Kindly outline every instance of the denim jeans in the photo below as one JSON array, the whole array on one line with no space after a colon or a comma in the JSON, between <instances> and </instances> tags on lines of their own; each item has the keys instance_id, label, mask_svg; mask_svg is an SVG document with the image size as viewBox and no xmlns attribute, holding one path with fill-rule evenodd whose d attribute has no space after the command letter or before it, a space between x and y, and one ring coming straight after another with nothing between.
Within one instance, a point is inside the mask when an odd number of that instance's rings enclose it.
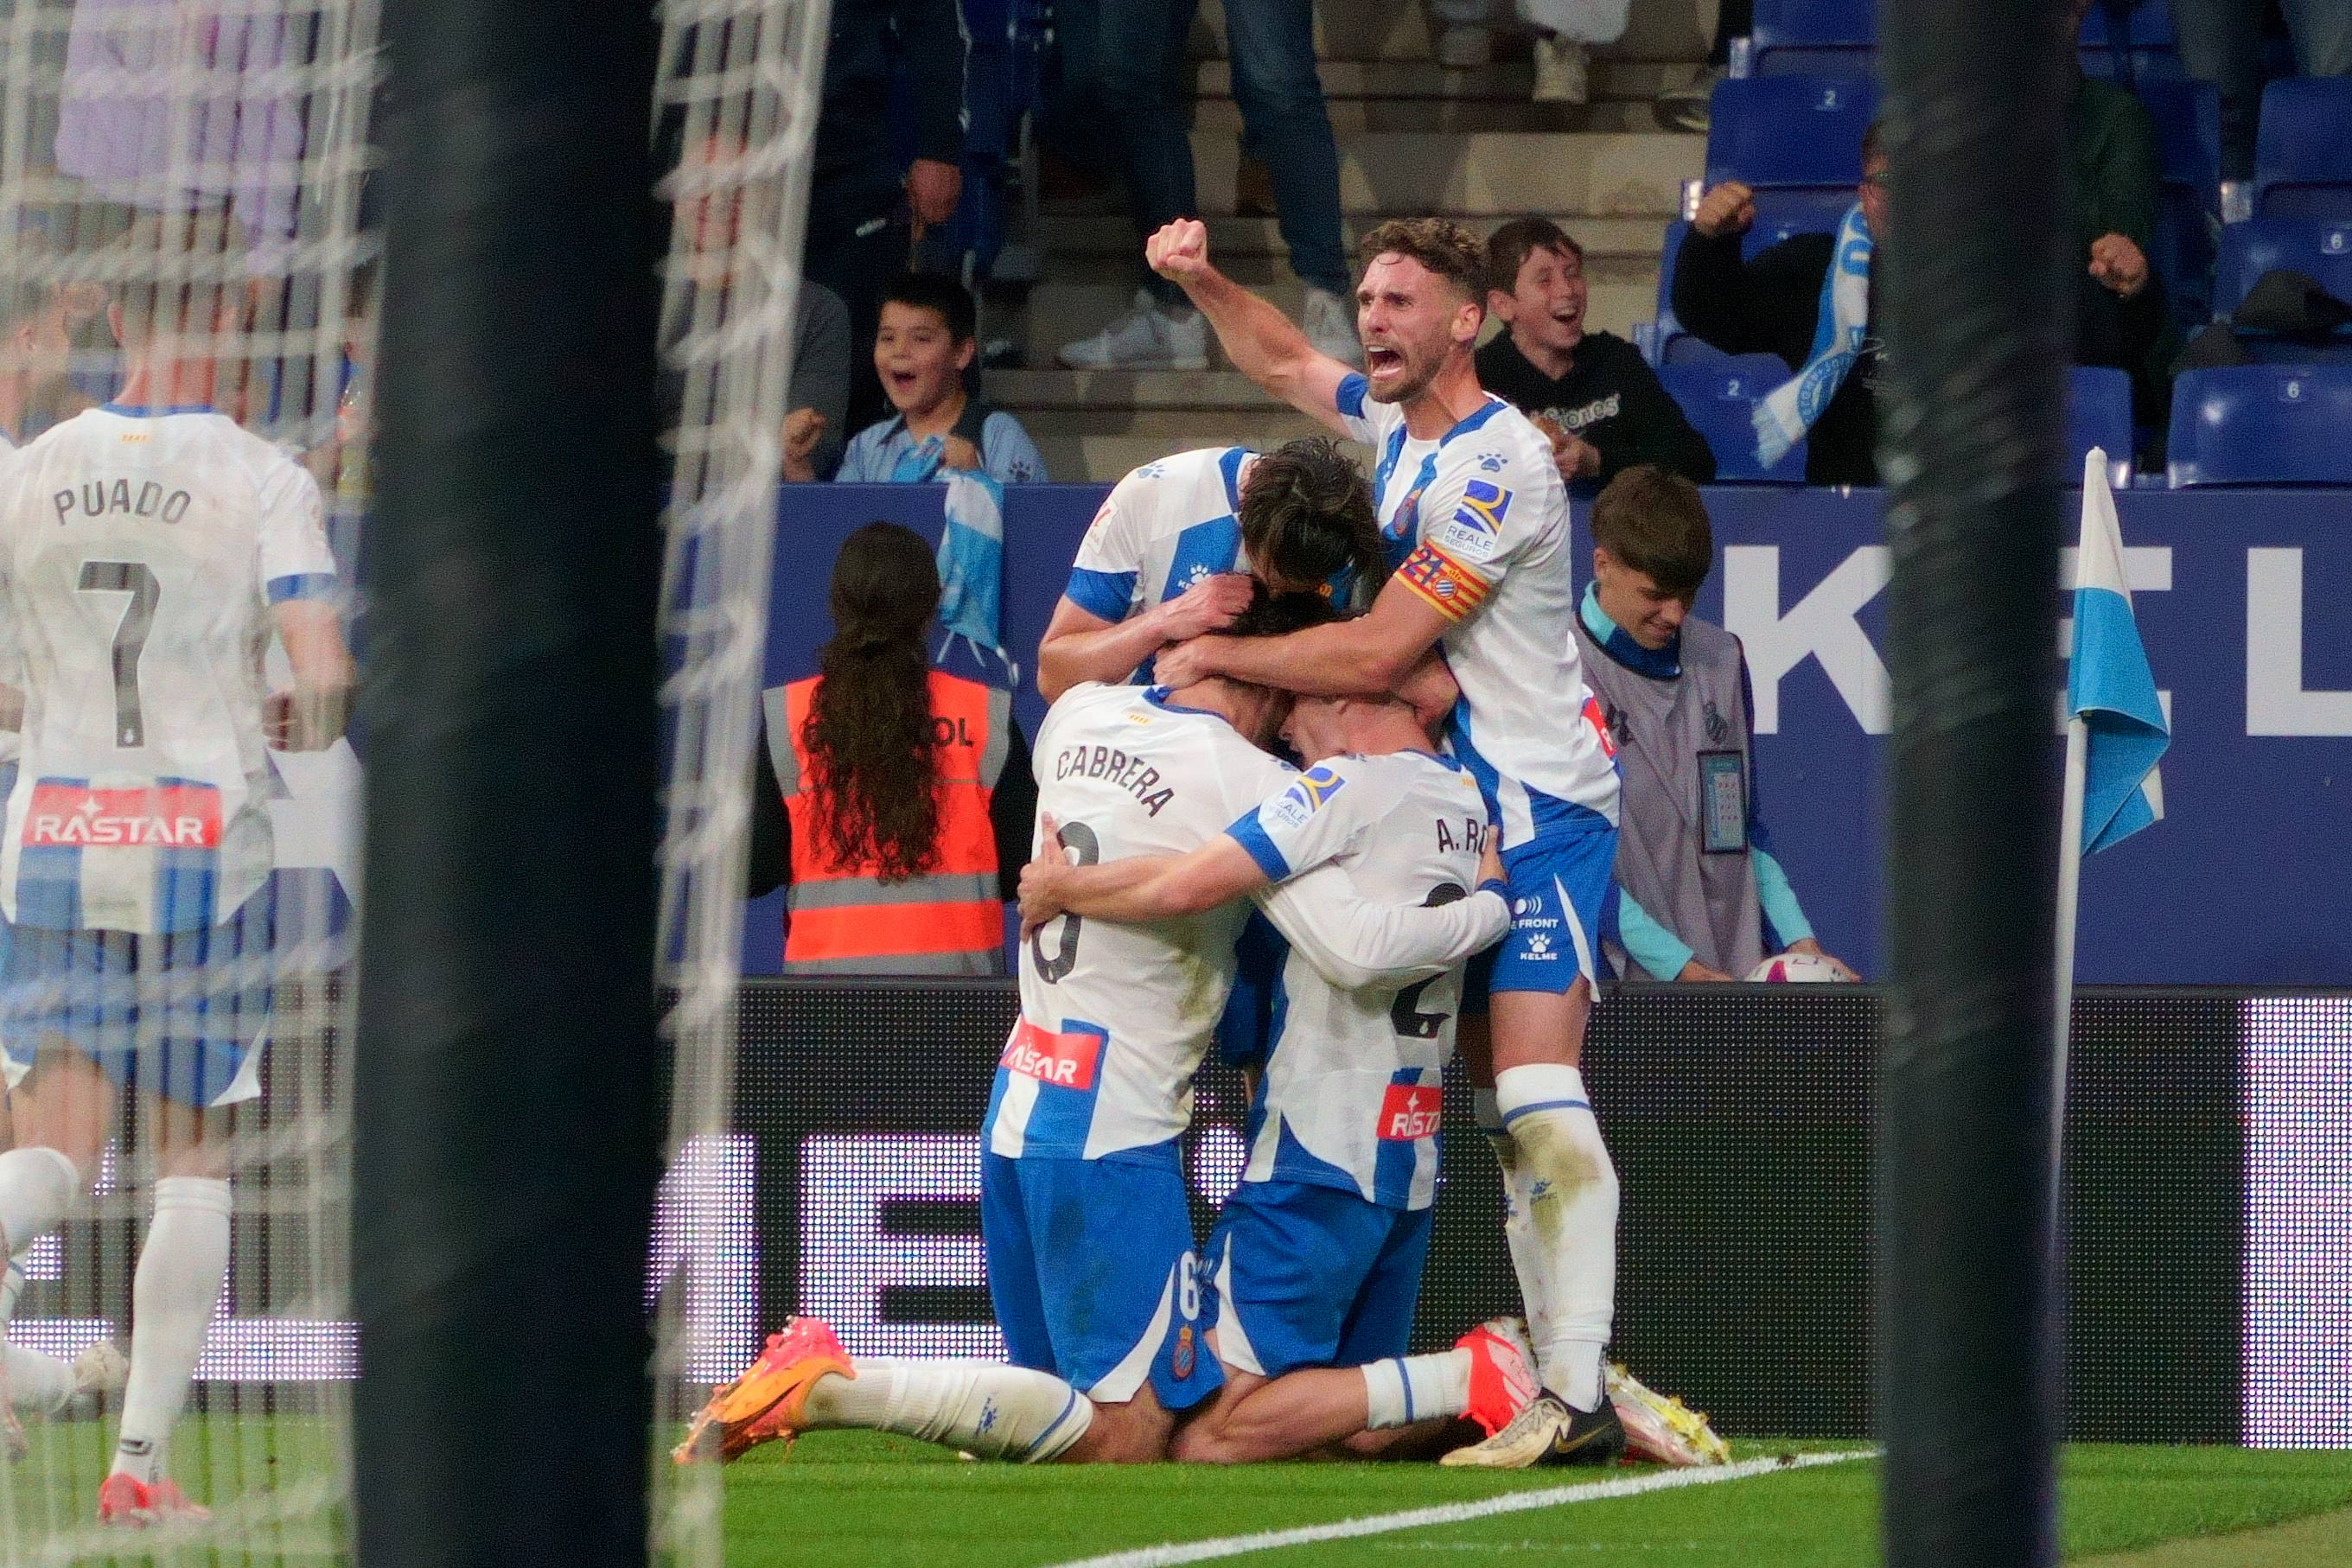
<instances>
[{"instance_id":1,"label":"denim jeans","mask_svg":"<svg viewBox=\"0 0 2352 1568\"><path fill-rule=\"evenodd\" d=\"M1065 91L1051 137L1076 162L1091 163L1083 142L1110 133L1140 239L1175 217L1197 216L1198 205L1189 131L1192 83L1183 48L1195 9L1193 0L1062 0L1055 12ZM1226 0L1234 94L1244 118L1245 145L1272 172L1282 231L1295 270L1305 281L1346 295L1349 277L1340 233L1337 153L1313 54L1311 0ZM1143 283L1162 304L1181 301L1181 291L1146 270Z\"/></svg>"},{"instance_id":2,"label":"denim jeans","mask_svg":"<svg viewBox=\"0 0 2352 1568\"><path fill-rule=\"evenodd\" d=\"M2189 75L2216 84L2221 97L2222 177L2249 179L2253 172L2260 98L2263 85L2262 37L2263 0L2169 0L2178 52ZM2352 0L2281 0L2299 74L2307 76L2352 76Z\"/></svg>"}]
</instances>

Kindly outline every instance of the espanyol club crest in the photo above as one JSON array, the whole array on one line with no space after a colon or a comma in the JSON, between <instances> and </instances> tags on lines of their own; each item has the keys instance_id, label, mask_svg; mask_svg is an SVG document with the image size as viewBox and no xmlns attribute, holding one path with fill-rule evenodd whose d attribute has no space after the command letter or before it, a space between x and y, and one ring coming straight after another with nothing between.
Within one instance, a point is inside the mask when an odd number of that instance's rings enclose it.
<instances>
[{"instance_id":1,"label":"espanyol club crest","mask_svg":"<svg viewBox=\"0 0 2352 1568\"><path fill-rule=\"evenodd\" d=\"M1195 1368L1197 1354L1194 1340L1194 1330L1189 1325L1180 1326L1171 1353L1171 1373L1179 1381L1190 1379Z\"/></svg>"}]
</instances>

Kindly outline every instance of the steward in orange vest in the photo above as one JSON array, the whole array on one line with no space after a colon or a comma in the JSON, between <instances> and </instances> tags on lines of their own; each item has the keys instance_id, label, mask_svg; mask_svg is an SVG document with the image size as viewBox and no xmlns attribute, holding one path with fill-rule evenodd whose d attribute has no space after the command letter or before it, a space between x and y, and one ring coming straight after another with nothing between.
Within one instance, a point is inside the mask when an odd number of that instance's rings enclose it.
<instances>
[{"instance_id":1,"label":"steward in orange vest","mask_svg":"<svg viewBox=\"0 0 2352 1568\"><path fill-rule=\"evenodd\" d=\"M766 690L753 806L751 896L786 886L784 972L789 974L863 973L996 975L1004 973L1003 903L1013 895L1030 840L1035 797L1025 742L1013 721L1009 691L923 667L922 637L939 598L929 548L908 530L874 523L850 535L835 563L832 596L836 636L821 655L828 673ZM857 701L829 760L814 740L821 685L839 679ZM931 774L929 841L911 843L906 800L924 770ZM853 805L826 771L858 770ZM928 733L929 770L911 736ZM929 718L910 710L919 693ZM855 728L871 714L873 734ZM900 745L884 731L901 726Z\"/></svg>"}]
</instances>

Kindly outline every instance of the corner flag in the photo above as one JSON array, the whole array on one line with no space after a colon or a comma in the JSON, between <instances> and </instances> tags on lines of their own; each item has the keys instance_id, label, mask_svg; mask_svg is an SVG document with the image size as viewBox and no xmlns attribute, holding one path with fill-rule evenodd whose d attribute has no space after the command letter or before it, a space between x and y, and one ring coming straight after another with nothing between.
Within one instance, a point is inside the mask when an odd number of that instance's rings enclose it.
<instances>
[{"instance_id":1,"label":"corner flag","mask_svg":"<svg viewBox=\"0 0 2352 1568\"><path fill-rule=\"evenodd\" d=\"M2087 741L2080 849L2085 854L2103 849L2161 818L2163 812L2158 762L2169 744L2168 725L2133 614L2116 507L2106 476L2106 455L2095 447L2085 458L2066 712L2084 721Z\"/></svg>"}]
</instances>

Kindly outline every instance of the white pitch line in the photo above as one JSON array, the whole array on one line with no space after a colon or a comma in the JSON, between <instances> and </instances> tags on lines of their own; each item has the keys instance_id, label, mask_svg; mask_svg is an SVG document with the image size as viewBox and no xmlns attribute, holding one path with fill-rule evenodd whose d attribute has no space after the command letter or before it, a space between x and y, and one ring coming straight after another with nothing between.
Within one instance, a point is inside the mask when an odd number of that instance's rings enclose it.
<instances>
[{"instance_id":1,"label":"white pitch line","mask_svg":"<svg viewBox=\"0 0 2352 1568\"><path fill-rule=\"evenodd\" d=\"M1052 1568L1160 1568L1286 1547L1456 1523L1515 1512L1729 1481L1783 1471L1878 1457L1880 1450L1873 1447L1760 1458L1727 1466L1666 1470L1645 1476L1505 1494L1484 1500L1205 1541L1157 1545L1075 1560Z\"/></svg>"}]
</instances>

